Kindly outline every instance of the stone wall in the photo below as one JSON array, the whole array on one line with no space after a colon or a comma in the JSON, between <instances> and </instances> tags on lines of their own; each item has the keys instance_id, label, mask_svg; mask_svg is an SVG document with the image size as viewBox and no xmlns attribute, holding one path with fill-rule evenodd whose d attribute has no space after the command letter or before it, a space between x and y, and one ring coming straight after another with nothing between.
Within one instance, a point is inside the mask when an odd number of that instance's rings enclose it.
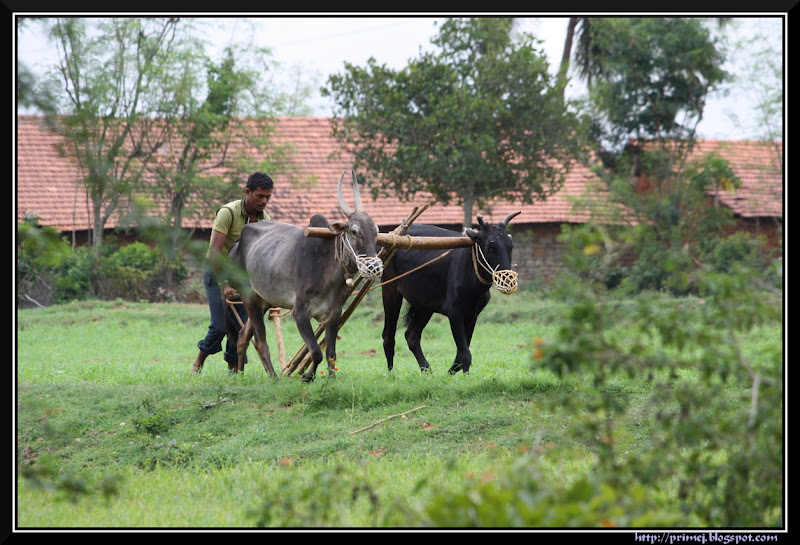
<instances>
[{"instance_id":1,"label":"stone wall","mask_svg":"<svg viewBox=\"0 0 800 545\"><path fill-rule=\"evenodd\" d=\"M519 274L519 283L526 283L532 281L546 283L554 279L564 268L563 257L565 245L557 240L561 232L561 224L551 223L544 224L511 224L509 229L514 241L513 263L517 264L515 268Z\"/></svg>"}]
</instances>

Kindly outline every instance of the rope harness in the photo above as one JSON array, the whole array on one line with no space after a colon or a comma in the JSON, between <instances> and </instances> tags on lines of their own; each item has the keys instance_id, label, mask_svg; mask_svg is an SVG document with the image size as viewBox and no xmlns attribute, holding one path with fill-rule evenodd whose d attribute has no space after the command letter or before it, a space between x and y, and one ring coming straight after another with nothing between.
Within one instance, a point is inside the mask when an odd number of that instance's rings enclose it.
<instances>
[{"instance_id":1,"label":"rope harness","mask_svg":"<svg viewBox=\"0 0 800 545\"><path fill-rule=\"evenodd\" d=\"M492 284L503 294L509 295L513 293L517 290L517 279L518 273L512 270L497 270L497 266L493 269L489 266L488 261L485 257L480 247L477 243L473 245L472 254L472 260L475 273L480 282L487 286ZM485 281L479 272L478 265L491 275L493 281Z\"/></svg>"},{"instance_id":2,"label":"rope harness","mask_svg":"<svg viewBox=\"0 0 800 545\"><path fill-rule=\"evenodd\" d=\"M349 250L356 267L358 273L365 278L376 278L381 276L383 272L383 261L378 257L368 257L364 254L359 255L355 252L345 232L341 236L337 237L340 241L336 246L336 258L345 268L349 270L343 260L345 244ZM348 277L345 282L349 285L353 285L353 279Z\"/></svg>"},{"instance_id":3,"label":"rope harness","mask_svg":"<svg viewBox=\"0 0 800 545\"><path fill-rule=\"evenodd\" d=\"M485 285L493 285L503 294L509 295L515 292L518 286L517 279L518 273L512 270L497 270L490 267L479 245L477 243L472 246L472 260L475 273L479 281ZM451 253L454 249L450 249L425 263L391 279L371 287L370 290L376 289L417 271L429 265ZM493 281L485 281L478 270L478 264L491 275Z\"/></svg>"}]
</instances>

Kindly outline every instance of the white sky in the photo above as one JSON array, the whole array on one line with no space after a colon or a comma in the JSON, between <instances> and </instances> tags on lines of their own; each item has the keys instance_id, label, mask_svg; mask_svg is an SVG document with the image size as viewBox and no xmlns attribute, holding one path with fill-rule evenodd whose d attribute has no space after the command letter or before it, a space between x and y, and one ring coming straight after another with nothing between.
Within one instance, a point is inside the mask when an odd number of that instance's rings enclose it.
<instances>
[{"instance_id":1,"label":"white sky","mask_svg":"<svg viewBox=\"0 0 800 545\"><path fill-rule=\"evenodd\" d=\"M209 32L208 39L222 48L233 39L247 37L272 50L273 57L288 73L290 68L298 68L305 79L316 81L315 90L326 82L328 75L343 72L345 61L362 67L370 56L379 62L397 70L404 67L409 59L418 57L420 52L431 50L430 40L438 31L441 18L405 16L393 17L355 17L351 16L299 17L233 17L229 13L216 17L216 29ZM732 88L728 97L714 96L707 104L703 120L699 127L700 137L734 140L752 138L759 135L754 125L754 98L740 86ZM567 24L567 17L540 16L521 21L521 28L539 38L553 70L560 60ZM55 49L44 36L40 25L33 24L17 35L18 60L39 71L56 62ZM774 15L738 19L736 27L729 32L729 40L752 34L756 29L773 38L778 49L786 42L783 32L783 21ZM331 106L316 92L312 98L314 115L331 116ZM726 68L735 73L751 51L737 48L733 53ZM572 85L572 95L582 94L581 85Z\"/></svg>"}]
</instances>

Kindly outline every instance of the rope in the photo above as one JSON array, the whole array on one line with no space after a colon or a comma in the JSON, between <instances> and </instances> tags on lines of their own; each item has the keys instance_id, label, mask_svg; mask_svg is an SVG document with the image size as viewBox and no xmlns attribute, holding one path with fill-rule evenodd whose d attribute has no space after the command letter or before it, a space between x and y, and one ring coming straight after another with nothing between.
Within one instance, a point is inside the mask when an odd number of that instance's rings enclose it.
<instances>
[{"instance_id":1,"label":"rope","mask_svg":"<svg viewBox=\"0 0 800 545\"><path fill-rule=\"evenodd\" d=\"M472 260L475 273L479 281L485 285L492 285L492 282L484 280L479 273L477 265L479 264L493 277L495 272L488 265L488 260L487 264L481 263L477 256L477 252L480 252L481 257L486 261L486 259L477 243L473 245L471 255L472 253Z\"/></svg>"},{"instance_id":2,"label":"rope","mask_svg":"<svg viewBox=\"0 0 800 545\"><path fill-rule=\"evenodd\" d=\"M517 288L517 279L518 273L512 270L503 270L491 269L480 247L477 243L473 246L472 257L473 265L477 278L485 285L492 285L493 282L495 286L502 294L510 295L515 292ZM492 282L487 282L480 276L477 265L479 264L485 270L491 274ZM478 256L478 251L480 254L480 259ZM483 262L479 261L482 257Z\"/></svg>"},{"instance_id":3,"label":"rope","mask_svg":"<svg viewBox=\"0 0 800 545\"><path fill-rule=\"evenodd\" d=\"M231 307L231 311L235 316L242 329L244 325L239 314L232 305L241 304L244 302L240 301L232 301L226 299L226 301ZM280 318L290 313L291 309L285 311L282 313L277 313L276 317ZM273 310L277 312L281 307L272 307L269 309L271 315ZM272 316L269 317L272 319Z\"/></svg>"},{"instance_id":4,"label":"rope","mask_svg":"<svg viewBox=\"0 0 800 545\"><path fill-rule=\"evenodd\" d=\"M395 281L420 269L425 267L442 258L446 256L454 250L450 249L431 260L415 268L395 277L391 279L376 285L369 288L370 291L382 286L390 283Z\"/></svg>"},{"instance_id":5,"label":"rope","mask_svg":"<svg viewBox=\"0 0 800 545\"><path fill-rule=\"evenodd\" d=\"M407 241L408 247L404 249L408 250L412 249L413 245L413 239L411 235L405 234L407 235L400 235L400 237L404 237ZM390 249L391 250L397 249L397 241L398 235L392 232L388 234L390 234L392 238L392 245Z\"/></svg>"}]
</instances>

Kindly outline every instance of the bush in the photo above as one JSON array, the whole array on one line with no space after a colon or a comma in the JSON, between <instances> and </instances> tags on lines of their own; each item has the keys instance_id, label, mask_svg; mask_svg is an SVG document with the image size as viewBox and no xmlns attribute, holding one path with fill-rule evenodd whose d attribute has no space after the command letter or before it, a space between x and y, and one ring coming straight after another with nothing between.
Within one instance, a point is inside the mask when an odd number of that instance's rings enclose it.
<instances>
[{"instance_id":1,"label":"bush","mask_svg":"<svg viewBox=\"0 0 800 545\"><path fill-rule=\"evenodd\" d=\"M561 375L573 374L588 377L598 392L595 406L573 406L570 395L560 400L564 407L587 412L586 431L597 437L598 475L610 476L601 482L617 492L642 486L656 496L677 498L687 520L694 518L698 525L742 527L783 524L783 382L780 346L749 353L740 340L762 326L780 319L781 301L773 292L759 289L767 284L755 272L736 269L733 274L709 273L696 278L704 299L691 306L644 294L632 300L636 307L622 315L590 291L572 285L575 301L566 315L567 321L552 341L541 343L534 355L535 367L544 366ZM612 381L621 374L649 385L651 401L640 407L642 432L652 439L652 450L623 455L614 448L621 433L616 420L627 408L625 399L617 395ZM629 333L621 337L608 333L624 322ZM671 408L653 411L647 407ZM690 375L698 380L681 380Z\"/></svg>"},{"instance_id":2,"label":"bush","mask_svg":"<svg viewBox=\"0 0 800 545\"><path fill-rule=\"evenodd\" d=\"M39 228L34 219L18 225L17 256L18 297L21 303L32 301L41 305L98 297L107 300L117 299L158 301L170 298L170 293L187 278L188 272L184 264L172 262L166 258L158 247L152 249L142 242L121 246L112 241L102 247L98 258L91 247L85 246L74 248L56 231L49 227Z\"/></svg>"}]
</instances>

